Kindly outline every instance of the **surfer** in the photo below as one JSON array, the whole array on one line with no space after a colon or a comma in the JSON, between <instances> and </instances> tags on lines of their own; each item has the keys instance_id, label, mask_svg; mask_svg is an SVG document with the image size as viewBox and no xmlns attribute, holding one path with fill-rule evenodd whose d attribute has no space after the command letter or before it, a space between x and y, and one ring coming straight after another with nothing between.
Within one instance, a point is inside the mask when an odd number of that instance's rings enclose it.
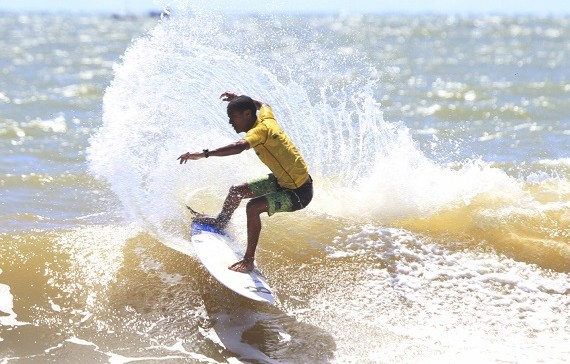
<instances>
[{"instance_id":1,"label":"surfer","mask_svg":"<svg viewBox=\"0 0 570 364\"><path fill-rule=\"evenodd\" d=\"M221 229L226 227L233 214L243 199L249 199L246 209L247 223L247 248L243 258L228 268L238 272L248 272L254 269L254 257L261 230L261 214L265 212L270 216L278 212L290 212L305 208L313 198L312 178L309 174L307 165L291 140L280 128L269 105L244 95L238 95L232 92L225 92L219 97L224 101L228 101L227 110L229 122L237 133L245 132L245 136L236 142L211 150L205 149L201 152L187 152L177 158L183 165L189 160L195 160L212 156L219 157L238 154L253 147L260 160L271 170L270 174L239 185L232 186L224 202L220 213L214 217L198 214L195 221L215 226Z\"/></svg>"}]
</instances>

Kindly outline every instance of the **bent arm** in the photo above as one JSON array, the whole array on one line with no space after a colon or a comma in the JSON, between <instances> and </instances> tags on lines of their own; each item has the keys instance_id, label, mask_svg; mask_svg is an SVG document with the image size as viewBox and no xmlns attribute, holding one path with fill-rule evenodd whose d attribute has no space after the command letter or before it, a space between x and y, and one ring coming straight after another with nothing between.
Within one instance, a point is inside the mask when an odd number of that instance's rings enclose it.
<instances>
[{"instance_id":1,"label":"bent arm","mask_svg":"<svg viewBox=\"0 0 570 364\"><path fill-rule=\"evenodd\" d=\"M228 101L228 102L239 96L235 93L227 91L220 96L220 98L224 101ZM258 111L262 106L263 104L267 104L263 102L252 98L253 101Z\"/></svg>"},{"instance_id":2,"label":"bent arm","mask_svg":"<svg viewBox=\"0 0 570 364\"><path fill-rule=\"evenodd\" d=\"M202 152L193 152L195 153L188 152L183 154L176 159L180 160L180 164L185 164L189 160L197 160L202 158L206 158L210 156L215 156L219 157L233 155L238 154L250 148L249 144L244 140L242 139L235 142L227 145L210 151L205 150Z\"/></svg>"}]
</instances>

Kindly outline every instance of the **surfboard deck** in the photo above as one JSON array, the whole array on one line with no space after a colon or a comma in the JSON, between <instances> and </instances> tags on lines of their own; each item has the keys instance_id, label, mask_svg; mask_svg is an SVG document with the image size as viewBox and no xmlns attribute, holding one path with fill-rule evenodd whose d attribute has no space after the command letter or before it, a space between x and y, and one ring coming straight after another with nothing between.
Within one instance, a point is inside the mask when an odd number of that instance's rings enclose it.
<instances>
[{"instance_id":1,"label":"surfboard deck","mask_svg":"<svg viewBox=\"0 0 570 364\"><path fill-rule=\"evenodd\" d=\"M242 273L233 271L227 268L234 263L240 260L242 255L236 247L237 245L225 232L208 225L196 222L192 222L191 229L191 241L196 253L197 257L212 276L226 287L238 294L250 299L271 304L275 303L275 297L272 290L261 273L257 268L248 273Z\"/></svg>"}]
</instances>

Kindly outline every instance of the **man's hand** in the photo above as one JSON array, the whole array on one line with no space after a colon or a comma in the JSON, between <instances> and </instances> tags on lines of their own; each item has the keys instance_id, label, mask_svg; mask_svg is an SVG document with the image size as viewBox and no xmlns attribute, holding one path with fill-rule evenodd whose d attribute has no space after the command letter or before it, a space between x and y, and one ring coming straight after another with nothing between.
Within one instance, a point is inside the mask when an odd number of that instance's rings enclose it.
<instances>
[{"instance_id":1,"label":"man's hand","mask_svg":"<svg viewBox=\"0 0 570 364\"><path fill-rule=\"evenodd\" d=\"M222 99L222 101L226 101L230 102L231 101L237 97L240 96L232 92L227 91L220 95L220 99Z\"/></svg>"},{"instance_id":2,"label":"man's hand","mask_svg":"<svg viewBox=\"0 0 570 364\"><path fill-rule=\"evenodd\" d=\"M178 157L177 160L180 160L180 164L187 164L185 163L189 160L195 160L200 159L204 157L204 153L203 152L199 153L193 153L187 152Z\"/></svg>"}]
</instances>

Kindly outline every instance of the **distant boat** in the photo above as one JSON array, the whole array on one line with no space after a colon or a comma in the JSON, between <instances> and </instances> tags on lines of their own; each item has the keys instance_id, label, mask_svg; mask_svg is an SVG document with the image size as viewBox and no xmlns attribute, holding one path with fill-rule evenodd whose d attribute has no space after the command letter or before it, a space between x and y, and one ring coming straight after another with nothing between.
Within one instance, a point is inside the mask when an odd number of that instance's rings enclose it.
<instances>
[{"instance_id":1,"label":"distant boat","mask_svg":"<svg viewBox=\"0 0 570 364\"><path fill-rule=\"evenodd\" d=\"M162 13L161 11L160 18L162 19L166 19L170 18L172 10L170 6L168 5L164 7Z\"/></svg>"},{"instance_id":2,"label":"distant boat","mask_svg":"<svg viewBox=\"0 0 570 364\"><path fill-rule=\"evenodd\" d=\"M162 11L158 11L154 10L149 12L148 14L149 16L154 18L155 17L163 19L169 18L171 15L171 7L169 6L165 6Z\"/></svg>"},{"instance_id":3,"label":"distant boat","mask_svg":"<svg viewBox=\"0 0 570 364\"><path fill-rule=\"evenodd\" d=\"M137 16L133 14L122 14L114 13L113 15L112 13L112 18L116 20L127 21L136 20L137 18Z\"/></svg>"},{"instance_id":4,"label":"distant boat","mask_svg":"<svg viewBox=\"0 0 570 364\"><path fill-rule=\"evenodd\" d=\"M170 6L166 6L162 11L158 10L152 10L147 13L148 16L152 18L156 18L165 19L169 18L171 15L171 10ZM137 16L133 14L115 13L113 15L112 13L112 18L116 20L127 21L136 20Z\"/></svg>"}]
</instances>

